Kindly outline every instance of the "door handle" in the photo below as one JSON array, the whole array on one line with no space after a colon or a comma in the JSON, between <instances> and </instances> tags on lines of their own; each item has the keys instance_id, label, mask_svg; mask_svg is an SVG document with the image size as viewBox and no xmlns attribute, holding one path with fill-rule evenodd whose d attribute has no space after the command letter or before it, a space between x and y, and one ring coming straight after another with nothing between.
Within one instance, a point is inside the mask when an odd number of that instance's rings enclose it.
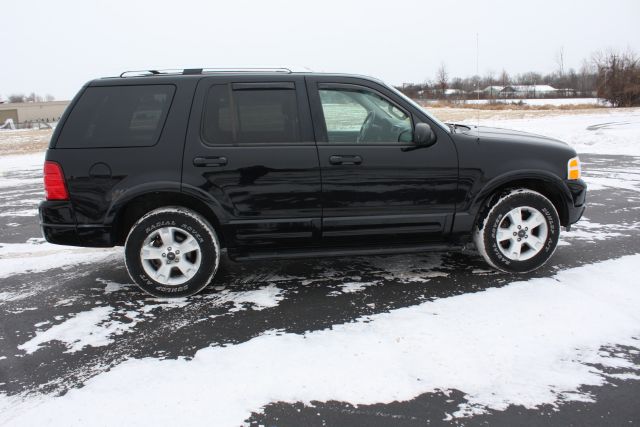
<instances>
[{"instance_id":1,"label":"door handle","mask_svg":"<svg viewBox=\"0 0 640 427\"><path fill-rule=\"evenodd\" d=\"M331 165L360 165L362 162L362 157L358 155L333 155L328 158Z\"/></svg>"},{"instance_id":2,"label":"door handle","mask_svg":"<svg viewBox=\"0 0 640 427\"><path fill-rule=\"evenodd\" d=\"M227 164L227 157L195 157L193 160L193 165L197 167L205 167L210 166L208 167L215 166L213 167L219 166L223 166Z\"/></svg>"}]
</instances>

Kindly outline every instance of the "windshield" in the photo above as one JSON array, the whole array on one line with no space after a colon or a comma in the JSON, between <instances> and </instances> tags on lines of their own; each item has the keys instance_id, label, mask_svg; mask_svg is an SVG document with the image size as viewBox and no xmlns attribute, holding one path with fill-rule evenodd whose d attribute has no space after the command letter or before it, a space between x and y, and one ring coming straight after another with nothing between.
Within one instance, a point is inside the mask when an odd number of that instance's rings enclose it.
<instances>
[{"instance_id":1,"label":"windshield","mask_svg":"<svg viewBox=\"0 0 640 427\"><path fill-rule=\"evenodd\" d=\"M440 127L444 130L450 133L451 131L450 127L444 123L437 119L426 111L425 109L403 93L392 86L388 87L395 93L400 96L416 108L420 109L422 111L433 121Z\"/></svg>"}]
</instances>

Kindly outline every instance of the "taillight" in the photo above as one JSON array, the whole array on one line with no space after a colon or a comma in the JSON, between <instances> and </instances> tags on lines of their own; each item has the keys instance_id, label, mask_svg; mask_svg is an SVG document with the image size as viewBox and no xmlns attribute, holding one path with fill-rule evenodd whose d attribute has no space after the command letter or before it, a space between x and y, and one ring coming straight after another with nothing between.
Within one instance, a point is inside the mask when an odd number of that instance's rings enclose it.
<instances>
[{"instance_id":1,"label":"taillight","mask_svg":"<svg viewBox=\"0 0 640 427\"><path fill-rule=\"evenodd\" d=\"M45 196L47 200L68 200L69 198L64 176L61 166L57 163L52 161L45 161L44 170L44 180Z\"/></svg>"}]
</instances>

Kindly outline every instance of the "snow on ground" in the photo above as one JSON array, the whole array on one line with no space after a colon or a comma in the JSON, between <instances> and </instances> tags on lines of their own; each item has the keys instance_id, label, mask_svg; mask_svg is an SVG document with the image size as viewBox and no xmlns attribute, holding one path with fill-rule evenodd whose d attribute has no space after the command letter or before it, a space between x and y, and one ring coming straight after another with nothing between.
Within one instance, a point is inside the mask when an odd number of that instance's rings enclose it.
<instances>
[{"instance_id":1,"label":"snow on ground","mask_svg":"<svg viewBox=\"0 0 640 427\"><path fill-rule=\"evenodd\" d=\"M640 156L640 109L606 110L602 113L594 114L570 114L551 117L539 117L523 119L481 119L480 125L525 131L556 138L568 143L580 153L609 154ZM476 120L470 119L466 123L473 126L477 124Z\"/></svg>"},{"instance_id":2,"label":"snow on ground","mask_svg":"<svg viewBox=\"0 0 640 427\"><path fill-rule=\"evenodd\" d=\"M89 264L101 261L111 257L119 257L121 253L121 249L107 249L87 248L55 245L45 242L41 239L34 239L22 244L0 243L0 279L17 274L24 274L30 272L40 272L55 268L62 268L82 264ZM0 292L0 304L2 299Z\"/></svg>"},{"instance_id":3,"label":"snow on ground","mask_svg":"<svg viewBox=\"0 0 640 427\"><path fill-rule=\"evenodd\" d=\"M469 104L487 104L491 102L500 103L520 103L537 106L548 105L558 106L565 105L605 105L607 101L597 98L551 98L547 99L543 98L533 98L531 99L501 99L489 100L485 99L477 100L478 99L465 100L464 103Z\"/></svg>"},{"instance_id":4,"label":"snow on ground","mask_svg":"<svg viewBox=\"0 0 640 427\"><path fill-rule=\"evenodd\" d=\"M640 228L640 221L631 223L613 224L602 224L590 221L587 217L583 216L578 223L571 227L571 231L563 231L560 236L559 245L570 245L573 240L596 242L603 240L614 239L626 235L622 232Z\"/></svg>"},{"instance_id":5,"label":"snow on ground","mask_svg":"<svg viewBox=\"0 0 640 427\"><path fill-rule=\"evenodd\" d=\"M624 345L640 348L640 288L633 279L640 254L562 271L553 277L512 283L504 287L446 298L359 319L354 322L300 335L274 331L237 345L205 348L197 352L193 359L161 360L150 358L127 361L60 397L0 397L0 421L9 425L47 425L64 420L65 425L105 424L154 425L199 425L205 420L213 426L239 426L254 411L271 402L347 401L355 405L409 400L423 393L454 389L464 392L468 401L453 416L462 417L515 405L531 408L543 404L555 405L560 401L590 401L590 396L580 390L583 385L602 385L606 378L603 367L627 368L627 375L638 375L636 367L619 353L600 351L604 345ZM87 323L94 323L99 314L87 316ZM64 329L50 334L64 338ZM173 404L165 405L169 395ZM26 347L37 345L38 339Z\"/></svg>"},{"instance_id":6,"label":"snow on ground","mask_svg":"<svg viewBox=\"0 0 640 427\"><path fill-rule=\"evenodd\" d=\"M113 307L103 306L105 307L96 307L88 311L80 313L61 323L43 331L37 332L35 337L17 347L19 350L23 350L28 354L35 352L45 343L55 340L64 343L68 348L67 352L76 352L87 346L98 347L107 345L113 341L112 336L121 334L132 328L137 322L138 312L127 312L130 322L125 323L110 320L110 316L114 310Z\"/></svg>"},{"instance_id":7,"label":"snow on ground","mask_svg":"<svg viewBox=\"0 0 640 427\"><path fill-rule=\"evenodd\" d=\"M0 180L4 181L5 173L20 171L24 172L34 170L42 170L44 163L45 152L38 153L16 155L0 156ZM24 186L24 181L19 184Z\"/></svg>"},{"instance_id":8,"label":"snow on ground","mask_svg":"<svg viewBox=\"0 0 640 427\"><path fill-rule=\"evenodd\" d=\"M231 306L226 313L234 313L248 308L249 307L254 310L262 310L267 308L271 308L276 306L284 299L283 290L279 288L273 283L270 283L265 286L246 291L237 291L223 290L217 293L206 295L204 298L211 300L214 305L224 305L231 302Z\"/></svg>"}]
</instances>

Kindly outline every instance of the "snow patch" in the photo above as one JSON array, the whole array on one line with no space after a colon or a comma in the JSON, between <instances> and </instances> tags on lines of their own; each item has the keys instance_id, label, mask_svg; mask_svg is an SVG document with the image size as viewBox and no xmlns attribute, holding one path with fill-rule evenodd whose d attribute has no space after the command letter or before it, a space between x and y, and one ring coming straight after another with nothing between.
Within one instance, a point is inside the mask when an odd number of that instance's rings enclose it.
<instances>
[{"instance_id":1,"label":"snow patch","mask_svg":"<svg viewBox=\"0 0 640 427\"><path fill-rule=\"evenodd\" d=\"M38 170L42 172L44 166L45 156L45 151L32 154L24 154L0 156L0 178L9 172L14 172L33 171Z\"/></svg>"},{"instance_id":2,"label":"snow patch","mask_svg":"<svg viewBox=\"0 0 640 427\"><path fill-rule=\"evenodd\" d=\"M61 323L43 331L37 331L34 337L17 348L31 354L38 350L43 344L53 341L63 342L67 348L66 353L74 353L88 346L95 347L105 346L113 342L112 335L121 335L137 324L137 312L126 312L131 322L125 323L110 319L115 309L105 305L104 307L96 307L88 311L79 313Z\"/></svg>"},{"instance_id":3,"label":"snow patch","mask_svg":"<svg viewBox=\"0 0 640 427\"><path fill-rule=\"evenodd\" d=\"M33 216L38 216L38 209L22 209L24 210L14 211L8 211L0 213L0 217L9 216L15 217L18 216L30 217Z\"/></svg>"},{"instance_id":4,"label":"snow patch","mask_svg":"<svg viewBox=\"0 0 640 427\"><path fill-rule=\"evenodd\" d=\"M213 294L206 295L205 298L213 300L216 305L223 305L227 303L232 303L233 307L228 310L231 313L240 311L249 308L256 310L262 310L268 308L276 307L284 298L284 292L274 284L269 285L256 289L244 291L238 291L226 290Z\"/></svg>"},{"instance_id":5,"label":"snow patch","mask_svg":"<svg viewBox=\"0 0 640 427\"><path fill-rule=\"evenodd\" d=\"M590 221L587 217L583 217L581 220L572 226L571 231L563 231L560 236L560 240L565 246L570 240L595 241L600 241L627 235L629 235L622 232L626 231L637 230L640 226L640 222L625 224L603 224Z\"/></svg>"},{"instance_id":6,"label":"snow patch","mask_svg":"<svg viewBox=\"0 0 640 427\"><path fill-rule=\"evenodd\" d=\"M108 294L126 289L136 286L131 283L127 283L123 284L99 278L97 278L96 281L106 286L104 288L104 293Z\"/></svg>"},{"instance_id":7,"label":"snow patch","mask_svg":"<svg viewBox=\"0 0 640 427\"><path fill-rule=\"evenodd\" d=\"M0 243L0 278L8 277L29 272L40 272L55 268L67 268L74 265L89 264L102 261L112 256L121 255L122 250L117 248L113 249L105 249L83 248L50 244L36 239L28 242L15 244L9 243Z\"/></svg>"},{"instance_id":8,"label":"snow patch","mask_svg":"<svg viewBox=\"0 0 640 427\"><path fill-rule=\"evenodd\" d=\"M489 100L485 99L477 100L472 99L463 101L467 104L483 104L496 103L517 104L522 103L522 104L539 106L546 105L560 106L565 105L607 105L607 101L599 98L539 98L517 99L510 98L508 99L497 99Z\"/></svg>"},{"instance_id":9,"label":"snow patch","mask_svg":"<svg viewBox=\"0 0 640 427\"><path fill-rule=\"evenodd\" d=\"M370 282L346 282L340 285L339 290L331 292L329 295L332 296L336 296L345 293L354 293L362 291L369 287L378 285L382 282L376 281Z\"/></svg>"},{"instance_id":10,"label":"snow patch","mask_svg":"<svg viewBox=\"0 0 640 427\"><path fill-rule=\"evenodd\" d=\"M609 154L640 156L640 145L637 140L640 132L640 108L632 109L612 109L602 113L594 114L569 114L557 116L534 117L522 119L481 119L481 125L511 129L534 133L559 139L566 142L572 146L580 153ZM468 123L474 127L477 123L473 120Z\"/></svg>"}]
</instances>

